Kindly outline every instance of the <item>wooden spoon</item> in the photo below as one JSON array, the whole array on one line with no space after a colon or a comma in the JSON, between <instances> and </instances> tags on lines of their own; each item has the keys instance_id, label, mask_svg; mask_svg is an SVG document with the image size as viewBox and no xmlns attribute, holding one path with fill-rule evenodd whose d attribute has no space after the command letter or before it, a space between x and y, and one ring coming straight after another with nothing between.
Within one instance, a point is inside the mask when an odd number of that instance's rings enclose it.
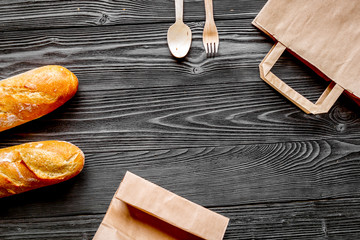
<instances>
[{"instance_id":1,"label":"wooden spoon","mask_svg":"<svg viewBox=\"0 0 360 240\"><path fill-rule=\"evenodd\" d=\"M176 21L168 30L167 37L169 49L174 57L181 58L185 57L189 50L191 45L192 34L190 29L187 25L183 23L183 0L175 0L176 17Z\"/></svg>"}]
</instances>

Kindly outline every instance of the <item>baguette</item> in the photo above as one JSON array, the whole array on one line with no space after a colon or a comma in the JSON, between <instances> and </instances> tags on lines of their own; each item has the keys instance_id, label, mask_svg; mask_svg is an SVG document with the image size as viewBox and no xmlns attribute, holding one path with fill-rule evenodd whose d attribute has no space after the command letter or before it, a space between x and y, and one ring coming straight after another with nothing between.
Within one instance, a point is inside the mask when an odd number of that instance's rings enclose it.
<instances>
[{"instance_id":1,"label":"baguette","mask_svg":"<svg viewBox=\"0 0 360 240\"><path fill-rule=\"evenodd\" d=\"M84 165L84 154L80 149L71 143L60 141L43 141L41 142L33 142L6 148L0 150L0 198L20 193L34 189L58 183L69 179L80 173Z\"/></svg>"},{"instance_id":2,"label":"baguette","mask_svg":"<svg viewBox=\"0 0 360 240\"><path fill-rule=\"evenodd\" d=\"M76 76L66 68L54 65L50 65L31 70L27 72L14 76L4 80L0 81L0 132L38 118L47 114L62 105L72 97L74 96L78 88L78 81Z\"/></svg>"}]
</instances>

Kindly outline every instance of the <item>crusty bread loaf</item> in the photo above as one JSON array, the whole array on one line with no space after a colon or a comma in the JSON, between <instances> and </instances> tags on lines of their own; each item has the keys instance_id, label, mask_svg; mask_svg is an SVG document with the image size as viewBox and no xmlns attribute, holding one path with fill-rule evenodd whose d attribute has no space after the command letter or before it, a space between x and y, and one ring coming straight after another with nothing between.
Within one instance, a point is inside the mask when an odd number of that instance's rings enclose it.
<instances>
[{"instance_id":1,"label":"crusty bread loaf","mask_svg":"<svg viewBox=\"0 0 360 240\"><path fill-rule=\"evenodd\" d=\"M33 142L6 148L0 150L0 198L23 192L37 188L61 182L69 179L77 175L82 170L84 163L84 154L80 149L71 143L60 141L44 141L40 142Z\"/></svg>"},{"instance_id":2,"label":"crusty bread loaf","mask_svg":"<svg viewBox=\"0 0 360 240\"><path fill-rule=\"evenodd\" d=\"M78 81L76 76L66 68L54 65L50 65L34 69L7 79L0 81L0 132L40 117L56 109L70 99L76 92L78 88Z\"/></svg>"}]
</instances>

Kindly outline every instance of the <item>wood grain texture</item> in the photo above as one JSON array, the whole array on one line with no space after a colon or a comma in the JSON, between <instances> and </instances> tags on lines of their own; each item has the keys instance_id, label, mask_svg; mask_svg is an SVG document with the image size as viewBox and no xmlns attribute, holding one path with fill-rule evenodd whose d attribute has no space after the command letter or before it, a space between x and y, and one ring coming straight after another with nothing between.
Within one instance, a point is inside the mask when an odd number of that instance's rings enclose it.
<instances>
[{"instance_id":1,"label":"wood grain texture","mask_svg":"<svg viewBox=\"0 0 360 240\"><path fill-rule=\"evenodd\" d=\"M360 226L358 210L359 210L358 199L339 199L341 200L297 202L278 204L263 204L257 205L215 209L217 211L231 218L231 220L224 239L296 239L300 240L311 239L358 239L360 235Z\"/></svg>"},{"instance_id":2,"label":"wood grain texture","mask_svg":"<svg viewBox=\"0 0 360 240\"><path fill-rule=\"evenodd\" d=\"M202 32L204 22L189 22L193 35L192 46L189 55L183 60L178 60L172 57L168 48L166 33L171 23L136 25L136 32L133 25L86 28L77 28L12 32L4 32L0 37L0 48L2 52L0 78L6 78L37 66L48 64L65 65L78 76L82 89L102 89L146 87L189 85L216 83L222 78L232 81L252 81L259 79L258 64L271 47L273 43L252 26L251 19L224 21L217 22L219 32L221 40L219 54L216 59L206 57L202 42Z\"/></svg>"},{"instance_id":3,"label":"wood grain texture","mask_svg":"<svg viewBox=\"0 0 360 240\"><path fill-rule=\"evenodd\" d=\"M351 107L357 108L344 98L326 115L307 115L280 96L274 93L272 89L259 89L258 83L238 84L234 83L184 87L164 87L137 89L124 89L96 91L82 91L69 103L47 116L0 134L1 143L3 147L25 142L56 138L76 143L86 142L88 147L95 147L105 139L108 144L103 147L126 150L159 149L246 144L269 143L304 140L335 139L348 139L359 138L358 129L360 125L359 116ZM262 97L258 98L259 93Z\"/></svg>"},{"instance_id":4,"label":"wood grain texture","mask_svg":"<svg viewBox=\"0 0 360 240\"><path fill-rule=\"evenodd\" d=\"M74 27L82 27L110 25L123 25L148 23L173 22L175 18L175 6L174 1L154 0L124 0L120 1L108 0L56 0L52 1L46 0L21 0L17 1L7 0L3 0L0 4L0 27L1 31L7 31L37 29L61 28ZM263 5L265 4L266 0L221 0L214 3L215 20L225 19L254 18ZM185 21L203 21L205 17L204 2L197 0L191 0L184 3L184 9L185 13L184 18Z\"/></svg>"},{"instance_id":5,"label":"wood grain texture","mask_svg":"<svg viewBox=\"0 0 360 240\"><path fill-rule=\"evenodd\" d=\"M351 199L344 199L321 201L299 202L294 202L278 204L263 204L213 208L210 209L228 217L231 219L225 235L224 240L257 239L296 239L300 240L315 239L358 239L360 235L360 216L359 214L360 198L355 198ZM5 220L0 220L0 235L2 240L10 240L25 239L33 240L74 239L91 240L103 218L104 214L94 214L92 215L68 216L45 218L36 218Z\"/></svg>"},{"instance_id":6,"label":"wood grain texture","mask_svg":"<svg viewBox=\"0 0 360 240\"><path fill-rule=\"evenodd\" d=\"M290 201L350 197L360 196L360 166L358 161L360 154L360 141L354 140L349 142L336 140L322 141L293 142L270 144L228 146L218 147L188 148L134 151L119 151L113 142L97 142L97 146L89 146L90 141L82 141L77 144L84 152L86 156L85 168L81 174L68 182L7 198L0 199L0 216L9 219L14 218L41 217L69 215L76 215L100 213L106 210L109 202L127 170L134 173L198 204L208 207L236 205L241 204ZM110 144L113 148L105 147Z\"/></svg>"}]
</instances>

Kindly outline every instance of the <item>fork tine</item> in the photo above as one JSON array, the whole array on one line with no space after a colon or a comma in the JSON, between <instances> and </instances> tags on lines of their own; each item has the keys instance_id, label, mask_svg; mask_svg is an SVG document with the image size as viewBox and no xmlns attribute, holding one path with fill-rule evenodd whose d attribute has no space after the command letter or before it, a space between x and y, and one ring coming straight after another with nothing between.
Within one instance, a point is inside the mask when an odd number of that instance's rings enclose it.
<instances>
[{"instance_id":1,"label":"fork tine","mask_svg":"<svg viewBox=\"0 0 360 240\"><path fill-rule=\"evenodd\" d=\"M207 55L207 57L215 57L218 51L218 44L219 44L217 40L215 39L209 38L211 39L205 38L204 37L203 44L204 42L205 51Z\"/></svg>"},{"instance_id":2,"label":"fork tine","mask_svg":"<svg viewBox=\"0 0 360 240\"><path fill-rule=\"evenodd\" d=\"M213 54L212 49L212 43L211 42L207 43L209 44L209 50L210 48L209 53L207 57L212 57L212 52Z\"/></svg>"}]
</instances>

